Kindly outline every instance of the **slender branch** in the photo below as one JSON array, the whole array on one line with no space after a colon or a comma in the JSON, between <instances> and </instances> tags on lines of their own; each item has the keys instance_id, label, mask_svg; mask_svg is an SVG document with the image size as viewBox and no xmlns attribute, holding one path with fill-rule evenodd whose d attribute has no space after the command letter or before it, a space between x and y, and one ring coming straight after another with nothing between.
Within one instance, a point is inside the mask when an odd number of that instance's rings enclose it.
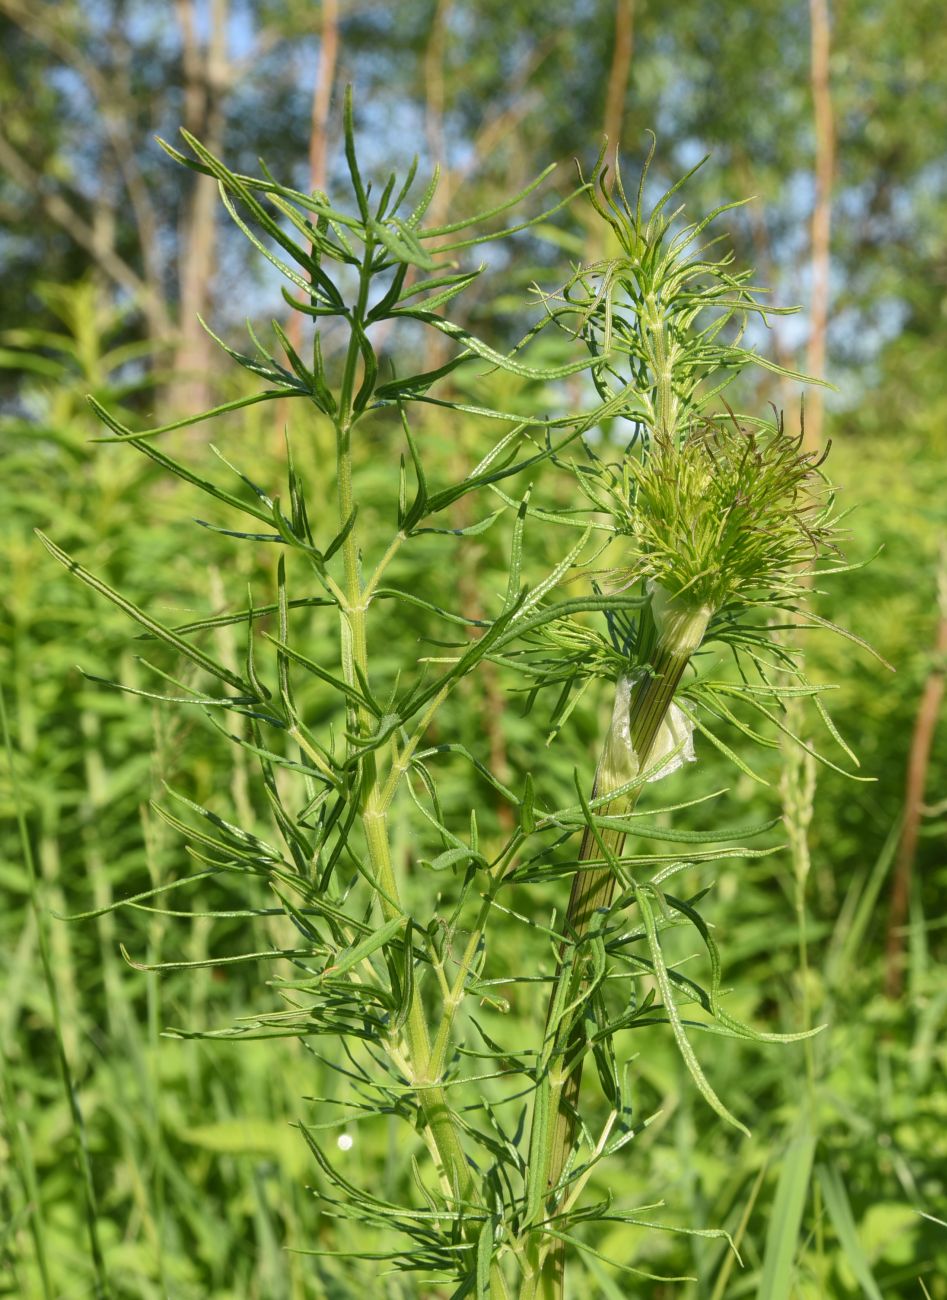
<instances>
[{"instance_id":1,"label":"slender branch","mask_svg":"<svg viewBox=\"0 0 947 1300\"><path fill-rule=\"evenodd\" d=\"M427 707L421 715L413 733L393 762L382 793L382 806L386 811L393 799L402 778L409 768L411 761L431 722L456 682L452 680L445 683L429 703Z\"/></svg>"},{"instance_id":2,"label":"slender branch","mask_svg":"<svg viewBox=\"0 0 947 1300\"><path fill-rule=\"evenodd\" d=\"M406 534L399 530L392 540L376 566L372 575L362 594L363 600L366 604L370 602L378 585L388 566L394 558L406 539Z\"/></svg>"},{"instance_id":3,"label":"slender branch","mask_svg":"<svg viewBox=\"0 0 947 1300\"><path fill-rule=\"evenodd\" d=\"M484 895L478 915L470 934L455 978L446 997L443 1013L431 1051L431 1072L436 1078L442 1072L445 1063L456 1013L463 1000L466 984L483 935L487 919L491 911L495 889L491 889Z\"/></svg>"}]
</instances>

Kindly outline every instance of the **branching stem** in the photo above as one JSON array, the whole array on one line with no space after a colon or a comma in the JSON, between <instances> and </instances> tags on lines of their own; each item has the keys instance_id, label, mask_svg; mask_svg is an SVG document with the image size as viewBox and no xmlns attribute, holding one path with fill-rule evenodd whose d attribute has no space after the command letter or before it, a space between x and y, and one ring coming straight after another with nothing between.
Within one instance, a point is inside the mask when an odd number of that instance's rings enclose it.
<instances>
[{"instance_id":1,"label":"branching stem","mask_svg":"<svg viewBox=\"0 0 947 1300\"><path fill-rule=\"evenodd\" d=\"M350 525L342 546L345 603L342 609L343 673L348 684L360 690L368 678L367 612L372 594L385 569L404 540L402 531L395 536L366 587L362 585L358 526L351 522L356 503L353 489L351 436L358 417L352 406L359 360L358 336L363 324L368 300L372 247L368 242L365 251L350 343L345 361L336 425L338 514L341 528ZM434 1052L419 987L414 986L404 1030L405 1063L416 1086L418 1099L450 1195L460 1205L476 1205L481 1197L464 1151L459 1129L440 1081L454 1014L446 1007ZM387 812L395 788L421 735L420 731L386 781L380 775L374 750L366 752L361 763L361 814L371 868L386 921L403 914L399 886L392 863ZM494 1257L490 1270L490 1300L508 1300L508 1291L499 1262ZM353 709L353 725L359 735L369 735L372 719L364 708ZM437 707L446 690L433 701L429 714Z\"/></svg>"}]
</instances>

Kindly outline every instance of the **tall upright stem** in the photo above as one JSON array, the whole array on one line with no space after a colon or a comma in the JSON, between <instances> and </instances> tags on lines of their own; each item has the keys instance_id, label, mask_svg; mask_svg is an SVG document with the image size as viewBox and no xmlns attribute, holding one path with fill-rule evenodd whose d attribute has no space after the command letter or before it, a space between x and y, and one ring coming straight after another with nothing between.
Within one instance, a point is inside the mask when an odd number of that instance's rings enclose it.
<instances>
[{"instance_id":1,"label":"tall upright stem","mask_svg":"<svg viewBox=\"0 0 947 1300\"><path fill-rule=\"evenodd\" d=\"M404 1043L410 1076L450 1194L458 1203L470 1205L479 1201L478 1189L462 1146L458 1126L439 1078L444 1052L432 1055L431 1039L419 988L414 987L404 1029ZM378 886L381 909L387 920L403 914L399 886L391 858L385 782L379 773L374 750L362 756L360 789L361 815L373 878ZM361 683L368 680L367 611L371 595L362 584L358 527L352 525L342 545L344 606L342 611L343 673L349 684L361 690ZM357 341L354 334L343 373L337 422L337 492L340 527L350 523L355 503L352 472L351 435L356 419L351 406L358 360ZM490 1272L490 1300L507 1300L508 1293L500 1264L494 1259ZM353 720L359 733L366 736L372 721L364 710L358 709ZM367 299L368 276L364 274L355 313L361 320ZM366 249L366 265L370 264L371 247Z\"/></svg>"},{"instance_id":2,"label":"tall upright stem","mask_svg":"<svg viewBox=\"0 0 947 1300\"><path fill-rule=\"evenodd\" d=\"M650 608L643 613L638 657L643 672L631 691L627 719L614 715L596 774L593 796L599 797L624 786L651 763L656 741L690 659L701 643L712 611L706 607L683 604L656 588ZM544 1213L554 1211L550 1202L572 1152L578 1133L578 1103L586 1041L583 1022L584 1002L580 999L571 1013L560 1020L547 1036L549 1131L529 1178L545 1181ZM560 972L551 994L547 1023L548 1032L557 1008L582 992L581 950L596 913L611 907L617 879L610 867L583 869L582 864L601 857L596 837L588 827L583 836L564 929L568 937L560 954ZM562 1300L564 1281L564 1245L556 1241L546 1251L538 1233L527 1255L527 1269L520 1295L521 1300ZM635 807L640 787L604 806L599 815L629 812ZM617 856L623 848L625 832L606 828L599 833L608 852ZM572 984L568 997L563 998L563 981ZM579 956L579 963L565 960L570 953Z\"/></svg>"}]
</instances>

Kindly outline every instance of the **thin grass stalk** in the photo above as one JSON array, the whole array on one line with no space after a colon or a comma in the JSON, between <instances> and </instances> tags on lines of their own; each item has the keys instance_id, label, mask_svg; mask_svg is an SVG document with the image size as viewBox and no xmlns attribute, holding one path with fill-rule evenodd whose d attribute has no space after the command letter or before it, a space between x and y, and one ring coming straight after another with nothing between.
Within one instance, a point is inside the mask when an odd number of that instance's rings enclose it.
<instances>
[{"instance_id":1,"label":"thin grass stalk","mask_svg":"<svg viewBox=\"0 0 947 1300\"><path fill-rule=\"evenodd\" d=\"M34 916L41 967L49 1001L61 1079L69 1107L75 1150L83 1188L86 1224L93 1271L93 1293L97 1300L108 1300L112 1293L107 1274L98 1226L98 1206L83 1118L79 1105L78 1092L64 1045L62 1017L57 984L53 968L46 926L47 918L40 900L38 880L14 756L3 691L0 688L0 728L9 766L23 857L28 873L31 908Z\"/></svg>"},{"instance_id":2,"label":"thin grass stalk","mask_svg":"<svg viewBox=\"0 0 947 1300\"><path fill-rule=\"evenodd\" d=\"M816 787L816 765L813 756L786 745L781 790L793 875L793 900L796 917L799 994L800 1027L807 1033L812 1029L813 1016L809 945L807 888L811 870L811 856L809 834L813 816ZM806 1081L806 1108L798 1117L798 1131L818 1144L818 1084L815 1045L811 1037L805 1037L801 1043ZM821 1183L814 1177L811 1181L815 1247L821 1277L825 1276L825 1233ZM802 721L799 701L791 701L789 708L794 728L801 726Z\"/></svg>"},{"instance_id":3,"label":"thin grass stalk","mask_svg":"<svg viewBox=\"0 0 947 1300\"><path fill-rule=\"evenodd\" d=\"M10 1153L12 1166L22 1192L24 1208L28 1207L25 1217L32 1243L43 1300L54 1300L56 1293L52 1283L47 1255L46 1230L41 1197L26 1123L21 1114L13 1084L8 1074L6 1042L0 1054L0 1103L2 1107L2 1125L0 1131ZM19 1282L16 1260L11 1260L7 1266L14 1284Z\"/></svg>"}]
</instances>

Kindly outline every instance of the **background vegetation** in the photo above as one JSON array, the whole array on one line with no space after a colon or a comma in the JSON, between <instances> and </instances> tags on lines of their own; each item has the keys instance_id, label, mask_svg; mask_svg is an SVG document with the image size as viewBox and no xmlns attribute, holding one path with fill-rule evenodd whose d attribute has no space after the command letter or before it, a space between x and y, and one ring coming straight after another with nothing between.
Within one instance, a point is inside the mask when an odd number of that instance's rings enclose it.
<instances>
[{"instance_id":1,"label":"background vegetation","mask_svg":"<svg viewBox=\"0 0 947 1300\"><path fill-rule=\"evenodd\" d=\"M753 193L759 198L727 219L738 257L801 312L754 341L774 358L828 378L839 392L807 396L807 436L833 443L829 465L851 514L846 556L873 563L838 580L819 610L869 640L898 670L893 677L837 641L810 644L810 676L840 683L832 712L875 783L852 784L775 751L760 787L701 745L698 764L661 787L684 800L728 785L748 824L788 812L786 851L719 871L709 912L729 955L725 974L734 1013L765 1029L827 1023L812 1052L701 1038L705 1071L753 1131L747 1141L709 1114L661 1034L640 1040L639 1111L659 1114L613 1168L608 1185L625 1204L665 1203L664 1223L728 1229L739 1242L742 1265L714 1240L621 1228L600 1249L624 1264L699 1281L634 1282L635 1294L663 1297L947 1296L947 1150L944 791L947 734L938 724L947 641L947 375L943 363L947 265L947 34L938 5L717 0L666 6L634 0L314 3L0 2L0 201L4 290L0 306L1 676L9 735L0 777L2 1131L0 1293L23 1297L95 1294L98 1275L121 1297L332 1297L418 1294L400 1280L294 1250L340 1248L341 1232L311 1191L319 1176L291 1120L323 1116L307 1099L339 1086L317 1058L295 1042L243 1044L161 1037L167 1027L215 1028L271 997L253 964L227 965L227 955L272 943L247 883L207 882L154 903L64 924L52 915L89 912L190 871L177 836L151 808L166 784L248 824L256 797L243 762L209 723L98 687L77 672L146 685L129 622L59 571L32 536L34 526L168 621L182 624L274 590L272 560L194 526L199 501L126 447L94 445L88 392L138 427L244 392L196 322L199 312L225 337L285 310L273 280L224 220L212 186L173 167L152 140L186 126L236 168L267 165L303 188L334 184L341 84L356 84L363 164L402 169L414 151L445 166L435 217L481 209L558 160L545 195L571 188L573 156L590 166L604 131L635 173L656 130L655 190L711 151L687 192L692 213ZM542 751L549 783L567 793L576 761L591 771L605 697L583 699L568 739L543 750L549 714L525 712L508 679L488 671L450 705L450 732L514 789ZM467 302L478 332L500 346L521 334L531 281L554 288L574 261L598 257L578 208L495 249L483 298ZM457 543L450 565L433 543L402 581L477 612L501 578L506 521ZM284 421L251 409L229 416L212 437L258 483L279 482ZM352 1175L398 1197L412 1178L384 1120L351 1131ZM449 473L479 457L481 426L429 416L424 432L427 462ZM358 452L369 493L386 512L400 443L381 418ZM325 428L289 426L316 494L330 453ZM627 1295L628 1280L592 1260L582 1294ZM797 392L759 374L754 398L798 410ZM391 643L423 637L425 622L392 610ZM198 429L173 443L197 466L214 455ZM134 964L206 958L201 973L147 972ZM494 375L498 405L542 400ZM483 783L483 834L497 834L504 815ZM231 629L217 629L214 653L225 662L243 653ZM556 560L540 537L529 560L538 571ZM419 337L432 368L447 354ZM458 801L471 776L453 772Z\"/></svg>"}]
</instances>

